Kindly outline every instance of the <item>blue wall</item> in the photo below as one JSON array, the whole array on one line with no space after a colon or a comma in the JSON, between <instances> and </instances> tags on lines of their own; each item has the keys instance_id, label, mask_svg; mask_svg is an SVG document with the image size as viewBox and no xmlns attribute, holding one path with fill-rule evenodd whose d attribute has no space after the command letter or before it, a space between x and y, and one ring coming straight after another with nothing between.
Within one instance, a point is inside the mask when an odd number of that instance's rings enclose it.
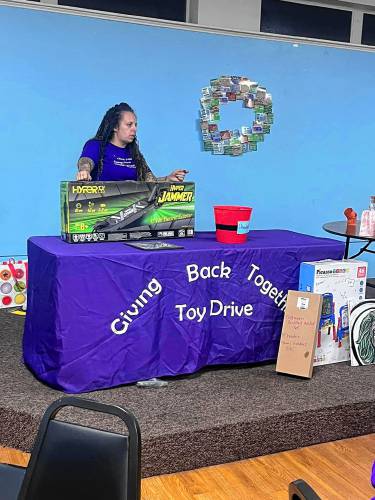
<instances>
[{"instance_id":1,"label":"blue wall","mask_svg":"<svg viewBox=\"0 0 375 500\"><path fill-rule=\"evenodd\" d=\"M375 78L375 53L291 43L153 27L17 8L0 7L1 78L0 83L1 172L2 192L0 196L0 255L25 253L28 236L59 234L59 181L74 178L77 160L84 142L94 134L105 110L115 103L125 100L137 110L139 124L138 135L143 153L156 174L163 175L176 168L189 168L189 178L197 183L197 230L213 229L213 204L245 204L254 207L252 228L284 228L312 234L329 236L320 229L324 222L343 219L342 210L349 205L359 212L368 205L369 194L374 194L374 154L375 122L373 118ZM275 121L270 133L254 152L239 157L215 156L202 151L197 121L201 88L209 84L210 79L226 74L247 76L266 87L273 97ZM252 121L252 112L232 103L223 108L220 129L239 127Z\"/></svg>"}]
</instances>

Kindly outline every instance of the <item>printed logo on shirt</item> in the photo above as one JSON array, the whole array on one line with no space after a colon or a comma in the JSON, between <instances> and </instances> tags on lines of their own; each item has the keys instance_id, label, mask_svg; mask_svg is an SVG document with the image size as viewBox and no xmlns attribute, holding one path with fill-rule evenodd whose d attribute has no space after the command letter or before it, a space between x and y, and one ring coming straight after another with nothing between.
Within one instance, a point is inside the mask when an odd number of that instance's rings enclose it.
<instances>
[{"instance_id":1,"label":"printed logo on shirt","mask_svg":"<svg viewBox=\"0 0 375 500\"><path fill-rule=\"evenodd\" d=\"M136 168L132 158L126 158L115 156L114 157L113 164L117 166L131 168Z\"/></svg>"}]
</instances>

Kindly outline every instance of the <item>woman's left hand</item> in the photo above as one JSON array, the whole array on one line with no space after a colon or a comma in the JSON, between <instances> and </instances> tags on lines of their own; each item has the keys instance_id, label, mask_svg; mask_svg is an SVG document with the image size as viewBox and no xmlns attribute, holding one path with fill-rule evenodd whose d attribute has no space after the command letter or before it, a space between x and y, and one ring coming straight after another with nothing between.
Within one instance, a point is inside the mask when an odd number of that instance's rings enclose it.
<instances>
[{"instance_id":1,"label":"woman's left hand","mask_svg":"<svg viewBox=\"0 0 375 500\"><path fill-rule=\"evenodd\" d=\"M183 182L185 177L185 175L190 171L183 169L178 169L180 170L175 170L168 175L167 177L167 181L172 182Z\"/></svg>"}]
</instances>

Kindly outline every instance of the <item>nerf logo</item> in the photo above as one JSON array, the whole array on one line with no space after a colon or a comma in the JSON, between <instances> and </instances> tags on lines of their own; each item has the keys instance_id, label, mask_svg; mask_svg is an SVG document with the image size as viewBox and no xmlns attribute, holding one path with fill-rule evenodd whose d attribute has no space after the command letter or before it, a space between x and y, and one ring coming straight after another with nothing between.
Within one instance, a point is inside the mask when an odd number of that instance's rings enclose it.
<instances>
[{"instance_id":1,"label":"nerf logo","mask_svg":"<svg viewBox=\"0 0 375 500\"><path fill-rule=\"evenodd\" d=\"M96 186L89 186L80 185L76 186L72 186L72 193L79 194L101 194L105 193L105 187L104 185Z\"/></svg>"}]
</instances>

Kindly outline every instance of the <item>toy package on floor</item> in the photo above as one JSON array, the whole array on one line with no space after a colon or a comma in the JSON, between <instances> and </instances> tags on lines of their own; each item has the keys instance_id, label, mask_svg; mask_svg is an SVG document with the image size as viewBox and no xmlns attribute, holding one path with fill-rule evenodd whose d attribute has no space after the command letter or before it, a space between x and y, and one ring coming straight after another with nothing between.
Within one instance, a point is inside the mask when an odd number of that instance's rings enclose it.
<instances>
[{"instance_id":1,"label":"toy package on floor","mask_svg":"<svg viewBox=\"0 0 375 500\"><path fill-rule=\"evenodd\" d=\"M0 262L0 308L19 307L25 308L27 299L26 294L27 285L28 267L27 260L20 260L16 261L12 258L7 261Z\"/></svg>"},{"instance_id":2,"label":"toy package on floor","mask_svg":"<svg viewBox=\"0 0 375 500\"><path fill-rule=\"evenodd\" d=\"M314 366L350 360L349 324L348 300L358 301L365 298L367 269L367 262L352 260L323 260L312 262L303 262L300 267L299 290L323 294L323 304L318 333L318 339L314 362Z\"/></svg>"},{"instance_id":3,"label":"toy package on floor","mask_svg":"<svg viewBox=\"0 0 375 500\"><path fill-rule=\"evenodd\" d=\"M195 195L195 185L191 182L180 183L162 182L113 181L101 182L74 182L62 181L60 190L62 238L71 243L137 240L141 239L182 238L194 236Z\"/></svg>"}]
</instances>

